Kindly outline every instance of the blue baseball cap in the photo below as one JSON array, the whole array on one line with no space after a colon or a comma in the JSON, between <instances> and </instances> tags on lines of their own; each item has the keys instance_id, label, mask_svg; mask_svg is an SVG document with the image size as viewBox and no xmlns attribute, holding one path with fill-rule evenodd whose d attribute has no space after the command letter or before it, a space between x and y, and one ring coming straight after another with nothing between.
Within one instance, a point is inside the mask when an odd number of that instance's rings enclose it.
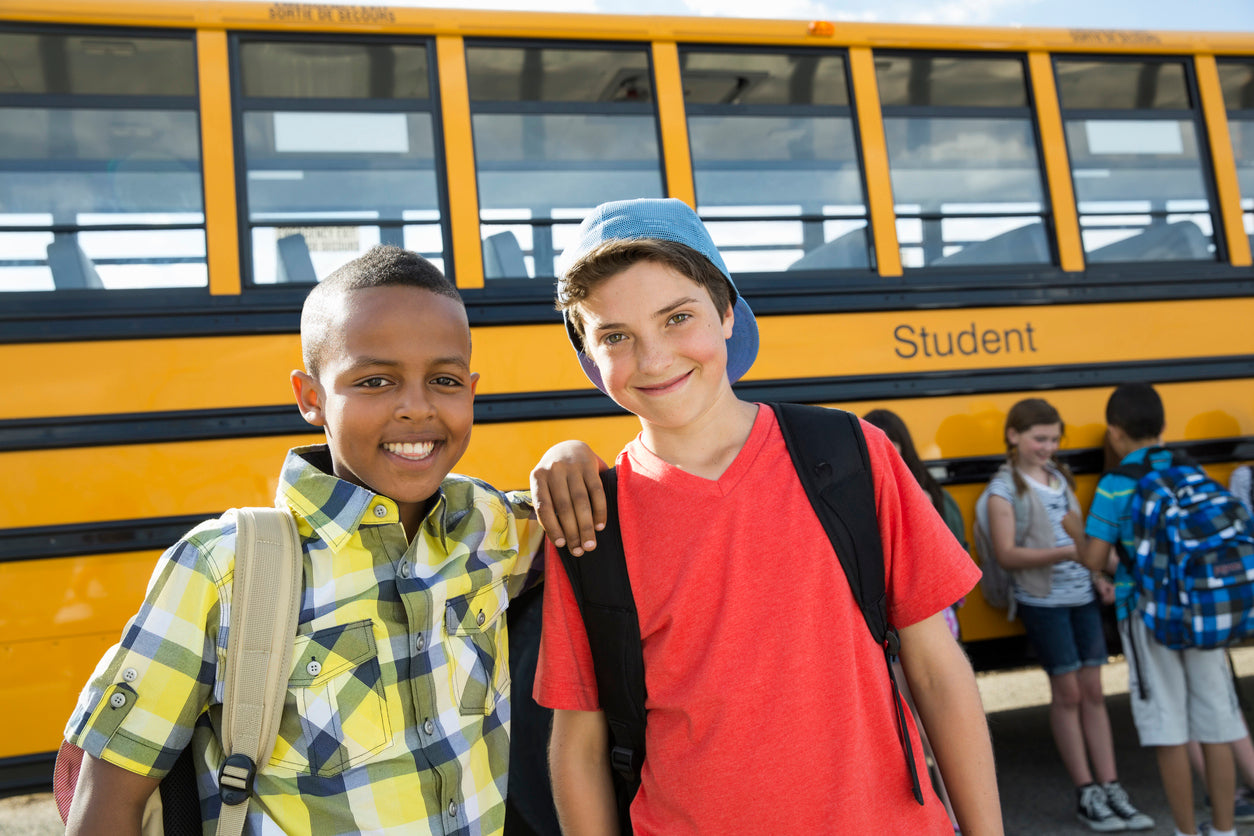
<instances>
[{"instance_id":1,"label":"blue baseball cap","mask_svg":"<svg viewBox=\"0 0 1254 836\"><path fill-rule=\"evenodd\" d=\"M733 305L734 323L732 336L727 341L727 375L731 383L738 381L751 367L758 351L759 339L755 317L748 305L736 289L727 267L700 218L688 205L679 199L637 199L604 203L596 208L580 225L577 241L566 249L560 258L558 273L563 276L572 265L602 244L612 240L657 239L683 244L702 254L727 278L735 296ZM565 310L563 315L568 335L586 375L600 391L607 391L595 363L584 353L582 342Z\"/></svg>"}]
</instances>

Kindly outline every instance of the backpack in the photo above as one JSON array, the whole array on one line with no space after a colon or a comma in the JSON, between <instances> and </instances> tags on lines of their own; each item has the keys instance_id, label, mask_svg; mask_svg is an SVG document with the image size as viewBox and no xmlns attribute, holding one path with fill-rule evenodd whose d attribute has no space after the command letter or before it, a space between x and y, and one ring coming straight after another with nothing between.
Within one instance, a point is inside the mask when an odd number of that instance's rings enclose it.
<instances>
[{"instance_id":1,"label":"backpack","mask_svg":"<svg viewBox=\"0 0 1254 836\"><path fill-rule=\"evenodd\" d=\"M271 508L236 508L237 532L230 629L226 654L222 719L224 752L228 755L219 773L221 806L216 833L220 836L239 836L243 830L257 764L268 762L276 740L290 672L292 648L300 606L302 553L294 518L287 509ZM189 745L148 801L143 813L143 836L201 836L201 813L194 766ZM84 753L83 749L63 741L54 766L54 793L62 822L67 820Z\"/></svg>"},{"instance_id":2,"label":"backpack","mask_svg":"<svg viewBox=\"0 0 1254 836\"><path fill-rule=\"evenodd\" d=\"M901 646L897 630L888 622L883 558L869 455L857 416L841 410L791 404L769 404L775 413L797 475L835 551L869 630L883 649L902 749L908 765L914 798L921 806L924 802L905 718L906 708L890 666ZM597 537L598 547L592 559L574 557L565 549L558 549L583 619L594 663L596 681L609 731L610 763L622 833L631 833L629 807L640 786L640 775L645 757L646 692L642 646L637 612L629 581L617 515L617 483L612 469L601 473L606 495L607 523Z\"/></svg>"},{"instance_id":3,"label":"backpack","mask_svg":"<svg viewBox=\"0 0 1254 836\"><path fill-rule=\"evenodd\" d=\"M1208 476L1198 464L1184 455L1159 447L1149 448L1142 463L1121 466L1112 471L1136 481L1130 508L1135 551L1128 555L1122 543L1117 544L1120 555L1131 571L1138 598L1138 610L1152 637L1169 649L1225 647L1254 633L1254 530L1249 513L1240 501ZM1155 468L1151 460L1169 460L1165 468Z\"/></svg>"},{"instance_id":4,"label":"backpack","mask_svg":"<svg viewBox=\"0 0 1254 836\"><path fill-rule=\"evenodd\" d=\"M1011 607L1014 602L1012 576L996 559L991 543L987 505L990 494L987 486L976 501L973 531L976 552L979 556L982 575L979 584L982 596L989 606L1007 611L1007 620L1015 618ZM1019 512L1019 499L1016 493L1016 516Z\"/></svg>"}]
</instances>

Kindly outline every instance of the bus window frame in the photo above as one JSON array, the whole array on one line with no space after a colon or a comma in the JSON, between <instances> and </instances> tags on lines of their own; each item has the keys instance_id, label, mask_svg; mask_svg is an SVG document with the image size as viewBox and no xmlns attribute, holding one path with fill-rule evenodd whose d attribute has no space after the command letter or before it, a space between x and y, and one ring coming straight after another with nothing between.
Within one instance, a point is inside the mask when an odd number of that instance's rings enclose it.
<instances>
[{"instance_id":1,"label":"bus window frame","mask_svg":"<svg viewBox=\"0 0 1254 836\"><path fill-rule=\"evenodd\" d=\"M865 165L864 141L858 118L858 102L853 84L848 45L824 47L771 44L732 44L685 41L678 44L681 78L683 71L683 58L686 53L765 55L795 55L838 56L842 62L847 103L843 105L815 104L689 104L684 101L684 116L688 128L689 170L697 212L701 210L700 196L697 189L695 155L692 145L691 117L707 115L722 116L761 116L836 117L848 119L852 137L865 225L862 230L868 263L866 268L840 268L804 271L749 271L735 273L738 286L749 293L790 288L803 292L819 284L830 284L829 276L835 276L840 284L858 285L883 283L877 272L876 243L872 221ZM854 217L802 216L761 217L755 216L744 221L771 220L802 222L853 219ZM701 216L706 223L743 220L743 218L719 216Z\"/></svg>"},{"instance_id":2,"label":"bus window frame","mask_svg":"<svg viewBox=\"0 0 1254 836\"><path fill-rule=\"evenodd\" d=\"M1208 204L1206 212L1211 218L1212 231L1211 237L1215 250L1212 260L1201 260L1093 262L1089 258L1089 251L1084 249L1085 269L1099 275L1138 272L1154 275L1170 274L1215 266L1231 268L1229 251L1210 149L1210 136L1202 109L1194 58L1197 53L1168 53L1112 54L1093 51L1080 53L1055 52L1050 55L1058 97L1058 103L1065 139L1068 125L1073 121L1101 120L1106 121L1183 121L1187 118L1194 127L1198 151L1199 171ZM1061 89L1057 83L1059 62L1085 60L1094 62L1180 64L1190 108L1186 110L1175 108L1069 108L1063 103ZM1072 153L1068 143L1069 174L1075 184L1075 167ZM1079 194L1075 191L1076 215L1084 230ZM1170 214L1165 210L1151 211L1134 214Z\"/></svg>"},{"instance_id":3,"label":"bus window frame","mask_svg":"<svg viewBox=\"0 0 1254 836\"><path fill-rule=\"evenodd\" d=\"M507 115L648 115L652 120L657 152L656 162L662 196L669 196L665 153L657 102L658 81L652 48L655 40L526 38L480 37L463 38L468 83L467 100L472 127L472 144L475 139L473 125L475 116L480 114ZM650 84L650 98L643 102L589 102L583 101L475 100L469 91L470 51L478 47L503 47L523 49L553 49L594 52L616 51L640 53L644 58ZM520 293L525 297L529 288L542 287L551 308L553 291L547 280L557 278L537 272L534 276L485 278L483 287L474 289L475 295L493 299L502 290L510 297ZM486 240L485 227L529 226L534 229L561 225L578 226L579 220L553 219L510 219L485 221L483 217L483 186L477 149L473 149L475 158L476 193L479 198L476 215L480 245ZM555 264L562 253L554 250L552 254ZM533 242L532 255L534 271L535 247Z\"/></svg>"},{"instance_id":4,"label":"bus window frame","mask_svg":"<svg viewBox=\"0 0 1254 836\"><path fill-rule=\"evenodd\" d=\"M1044 274L1067 282L1070 276L1061 269L1054 210L1038 115L1039 109L1032 81L1028 50L995 50L874 49L873 56L919 56L973 60L1014 60L1020 68L1025 100L1024 106L942 105L883 105L877 102L882 120L918 118L933 119L961 118L983 118L1026 119L1031 135L1041 194L1041 209L1035 214L1039 219L1050 257L1048 262L995 263L991 264L906 266L903 259L902 281L907 284L930 283L948 276L961 276L964 284L989 282L1000 285L1011 283L1037 285ZM971 217L978 218L1023 217L1033 213L980 213L975 215L931 213L898 214L899 199L894 192L893 207L895 222L905 218L923 221ZM886 136L885 152L891 176L893 167Z\"/></svg>"},{"instance_id":5,"label":"bus window frame","mask_svg":"<svg viewBox=\"0 0 1254 836\"><path fill-rule=\"evenodd\" d=\"M191 47L193 93L187 96L169 95L59 93L0 93L0 107L29 107L53 110L84 110L188 111L195 116L197 164L196 176L201 194L200 223L180 223L159 225L118 223L91 225L53 223L45 226L0 227L0 232L47 232L77 236L82 232L145 231L161 232L200 231L207 244L209 223L205 205L204 154L199 83L197 30L193 28L36 23L0 20L0 30L8 33L78 37L161 39L186 41ZM160 307L179 297L191 300L209 298L208 254L205 250L205 285L135 288L92 289L55 288L51 290L0 291L0 298L13 306L56 314L80 307L90 312L103 308Z\"/></svg>"},{"instance_id":6,"label":"bus window frame","mask_svg":"<svg viewBox=\"0 0 1254 836\"><path fill-rule=\"evenodd\" d=\"M444 259L443 274L456 284L456 267L452 243L443 122L435 35L409 34L376 35L364 33L295 32L259 30L236 30L228 33L228 51L231 81L232 129L234 145L241 296L292 297L299 308L312 285L304 283L257 282L253 274L252 228L278 224L254 222L249 215L248 190L248 168L245 141L245 114L250 111L288 112L427 113L431 116L433 165L440 216L439 223ZM266 43L392 45L424 46L428 72L428 96L424 99L400 99L329 97L248 97L244 96L241 46L249 42ZM320 219L313 222L292 221L291 226L348 227L377 226L383 238L383 229L395 229L403 236L403 229L412 222L378 219L374 224L351 220L329 221Z\"/></svg>"}]
</instances>

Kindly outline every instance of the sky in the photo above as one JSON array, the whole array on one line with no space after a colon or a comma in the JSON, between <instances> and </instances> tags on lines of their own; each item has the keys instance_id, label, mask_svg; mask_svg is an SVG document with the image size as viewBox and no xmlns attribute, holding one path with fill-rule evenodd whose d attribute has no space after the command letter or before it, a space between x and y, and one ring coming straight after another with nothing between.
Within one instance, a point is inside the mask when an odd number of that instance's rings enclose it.
<instances>
[{"instance_id":1,"label":"sky","mask_svg":"<svg viewBox=\"0 0 1254 836\"><path fill-rule=\"evenodd\" d=\"M628 14L684 15L897 23L1115 29L1146 29L1254 32L1254 0L768 0L554 0L354 0L363 4L579 12L587 11ZM341 3L346 0L324 0Z\"/></svg>"}]
</instances>

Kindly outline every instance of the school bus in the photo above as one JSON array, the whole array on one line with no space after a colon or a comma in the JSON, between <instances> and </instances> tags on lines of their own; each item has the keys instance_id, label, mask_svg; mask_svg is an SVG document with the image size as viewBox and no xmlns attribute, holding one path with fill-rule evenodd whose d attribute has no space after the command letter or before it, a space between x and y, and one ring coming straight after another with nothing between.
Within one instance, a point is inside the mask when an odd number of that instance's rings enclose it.
<instances>
[{"instance_id":1,"label":"school bus","mask_svg":"<svg viewBox=\"0 0 1254 836\"><path fill-rule=\"evenodd\" d=\"M1132 379L1157 383L1168 407L1167 440L1226 478L1254 431L1254 269L1254 35L1050 29L1035 30L438 10L384 6L146 0L0 0L0 590L0 788L43 783L77 692L139 602L156 555L196 522L234 505L271 503L285 449L319 438L295 410L286 377L299 364L298 311L310 283L379 241L421 251L456 281L468 306L480 383L473 441L460 469L503 487L525 487L530 466L553 441L583 437L609 460L638 426L583 378L551 302L555 260L590 207L614 198L677 196L703 216L760 323L762 352L738 389L744 397L895 410L907 421L922 454L967 512L1004 454L1005 410L1022 396L1047 396L1067 421L1065 452L1087 501L1102 464L1103 405L1112 386ZM1020 631L973 593L960 613L964 641L980 666L1022 659Z\"/></svg>"}]
</instances>

